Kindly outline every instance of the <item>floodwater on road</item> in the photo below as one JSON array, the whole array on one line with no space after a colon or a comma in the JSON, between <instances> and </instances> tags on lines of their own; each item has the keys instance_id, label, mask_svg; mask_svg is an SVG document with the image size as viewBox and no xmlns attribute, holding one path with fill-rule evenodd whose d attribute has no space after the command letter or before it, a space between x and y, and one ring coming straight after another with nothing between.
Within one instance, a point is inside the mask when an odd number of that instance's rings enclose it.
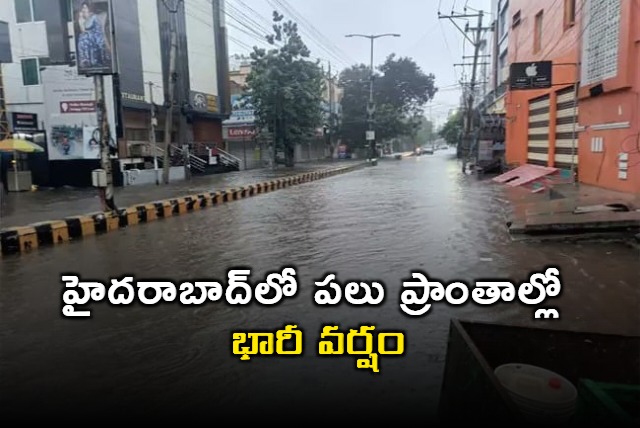
<instances>
[{"instance_id":1,"label":"floodwater on road","mask_svg":"<svg viewBox=\"0 0 640 428\"><path fill-rule=\"evenodd\" d=\"M451 151L428 156L379 162L378 166L250 198L182 216L0 261L0 403L4 415L29 411L72 416L98 411L114 415L152 414L221 415L241 410L284 416L300 411L339 414L363 412L375 418L387 409L426 418L436 412L451 318L619 334L640 334L640 254L626 246L612 243L544 243L511 242L497 197L501 187L462 173ZM91 319L69 319L61 316L62 273L77 273L84 279L107 282L107 278L165 279L177 282L207 278L224 282L229 268L250 267L254 284L285 265L297 268L298 294L274 306L232 306L219 302L194 307L171 303L150 306L113 306L103 302L90 305ZM408 317L401 312L399 298L403 282L417 269L444 283L490 278L511 279L518 284L549 265L559 266L564 291L549 304L560 308L561 320L533 321L533 309L512 302L489 306L434 304L424 317ZM375 325L377 330L404 331L407 339L405 356L380 358L380 374L356 368L355 357L318 357L317 352L321 326L336 324L344 331L364 325ZM293 323L304 331L304 355L295 357L254 356L247 362L232 354L232 334L236 331L276 330ZM382 282L386 291L386 301L380 306L318 306L313 303L314 284L331 271L342 284L350 280Z\"/></svg>"}]
</instances>

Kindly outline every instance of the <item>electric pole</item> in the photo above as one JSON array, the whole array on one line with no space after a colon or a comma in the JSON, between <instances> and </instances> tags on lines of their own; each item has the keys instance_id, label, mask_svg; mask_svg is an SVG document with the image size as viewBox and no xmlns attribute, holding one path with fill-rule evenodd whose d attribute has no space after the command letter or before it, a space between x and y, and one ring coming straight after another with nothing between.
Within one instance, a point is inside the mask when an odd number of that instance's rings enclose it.
<instances>
[{"instance_id":1,"label":"electric pole","mask_svg":"<svg viewBox=\"0 0 640 428\"><path fill-rule=\"evenodd\" d=\"M434 141L433 134L435 130L435 126L433 122L432 107L432 102L430 102L429 105L429 121L430 127L429 138L432 148L433 151L434 149Z\"/></svg>"},{"instance_id":2,"label":"electric pole","mask_svg":"<svg viewBox=\"0 0 640 428\"><path fill-rule=\"evenodd\" d=\"M465 110L466 108L463 135L462 141L458 143L463 145L463 157L462 172L466 173L466 166L470 157L473 122L474 114L473 116L474 94L477 81L477 71L480 49L485 42L482 36L483 32L492 29L492 27L482 27L482 23L484 12L480 11L476 14L460 14L452 12L452 15L443 15L438 12L439 19L448 19L462 32L464 36L474 47L473 61L472 64L461 64L464 65L471 65L472 69L471 78L467 92ZM470 18L475 17L478 19L477 28L469 28L468 23L464 30L453 20L456 18ZM467 32L476 30L473 38L469 37Z\"/></svg>"},{"instance_id":3,"label":"electric pole","mask_svg":"<svg viewBox=\"0 0 640 428\"><path fill-rule=\"evenodd\" d=\"M152 144L153 156L155 179L156 185L159 185L160 181L159 178L159 174L157 158L157 152L156 129L157 124L156 111L156 106L154 102L153 95L153 82L149 81L150 101L151 106L150 113L151 118L150 127L150 140Z\"/></svg>"},{"instance_id":4,"label":"electric pole","mask_svg":"<svg viewBox=\"0 0 640 428\"><path fill-rule=\"evenodd\" d=\"M374 114L376 109L373 96L374 70L373 62L374 60L374 40L383 37L400 37L400 34L385 34L373 35L353 34L349 34L344 37L360 37L370 39L370 88L369 101L367 106L368 126L368 130L366 134L366 140L370 141L370 155L371 165L375 165L374 160L376 157L376 145L374 125Z\"/></svg>"},{"instance_id":5,"label":"electric pole","mask_svg":"<svg viewBox=\"0 0 640 428\"><path fill-rule=\"evenodd\" d=\"M329 125L328 123L329 129L328 131L329 135L329 145L330 153L329 155L331 159L333 156L333 143L334 121L334 113L333 108L334 90L333 77L331 73L331 64L330 61L328 65L329 87Z\"/></svg>"},{"instance_id":6,"label":"electric pole","mask_svg":"<svg viewBox=\"0 0 640 428\"><path fill-rule=\"evenodd\" d=\"M163 164L163 180L164 184L169 184L170 160L170 151L172 140L172 133L175 87L177 77L176 70L177 40L175 17L179 9L179 5L182 0L177 0L174 8L169 7L167 0L163 0L163 4L167 9L169 13L171 40L170 52L168 100L167 101L165 123L164 151Z\"/></svg>"},{"instance_id":7,"label":"electric pole","mask_svg":"<svg viewBox=\"0 0 640 428\"><path fill-rule=\"evenodd\" d=\"M112 166L110 156L110 136L108 119L106 110L104 84L104 75L96 75L94 78L95 87L98 125L100 132L100 144L101 166L105 172L106 180L105 187L100 187L100 193L104 212L117 210L114 200Z\"/></svg>"}]
</instances>

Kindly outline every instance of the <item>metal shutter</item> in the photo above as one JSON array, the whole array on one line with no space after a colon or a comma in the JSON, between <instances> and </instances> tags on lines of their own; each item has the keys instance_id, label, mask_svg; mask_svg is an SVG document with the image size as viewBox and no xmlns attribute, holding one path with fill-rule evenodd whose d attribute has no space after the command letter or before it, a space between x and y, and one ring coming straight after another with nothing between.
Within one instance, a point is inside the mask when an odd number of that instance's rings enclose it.
<instances>
[{"instance_id":1,"label":"metal shutter","mask_svg":"<svg viewBox=\"0 0 640 428\"><path fill-rule=\"evenodd\" d=\"M546 166L548 165L549 142L550 96L546 95L529 101L528 147L527 163L532 164Z\"/></svg>"},{"instance_id":2,"label":"metal shutter","mask_svg":"<svg viewBox=\"0 0 640 428\"><path fill-rule=\"evenodd\" d=\"M558 168L567 169L572 169L572 163L577 170L578 163L578 137L577 133L578 119L578 107L576 104L574 109L575 95L574 86L563 89L557 92L556 105L556 144L554 160L554 166Z\"/></svg>"}]
</instances>

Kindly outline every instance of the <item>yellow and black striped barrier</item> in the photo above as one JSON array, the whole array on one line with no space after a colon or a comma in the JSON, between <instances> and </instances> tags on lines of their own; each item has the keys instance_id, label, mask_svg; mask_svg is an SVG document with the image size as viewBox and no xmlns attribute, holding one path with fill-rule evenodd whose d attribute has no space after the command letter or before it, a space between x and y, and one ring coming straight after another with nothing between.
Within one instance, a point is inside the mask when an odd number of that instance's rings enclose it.
<instances>
[{"instance_id":1,"label":"yellow and black striped barrier","mask_svg":"<svg viewBox=\"0 0 640 428\"><path fill-rule=\"evenodd\" d=\"M230 189L170 198L153 202L137 204L120 210L116 213L98 212L68 217L61 220L46 221L20 227L16 227L0 230L0 254L5 255L28 253L39 248L53 246L81 239L89 236L106 233L132 226L180 215L225 203L234 201L288 187L355 170L366 165L364 163L328 170L310 172Z\"/></svg>"}]
</instances>

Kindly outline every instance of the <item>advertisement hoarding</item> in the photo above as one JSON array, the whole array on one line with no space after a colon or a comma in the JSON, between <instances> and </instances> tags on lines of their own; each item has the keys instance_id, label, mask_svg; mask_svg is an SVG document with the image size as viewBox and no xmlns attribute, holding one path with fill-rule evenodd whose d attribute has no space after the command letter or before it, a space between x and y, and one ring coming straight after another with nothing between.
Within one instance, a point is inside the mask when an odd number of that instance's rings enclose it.
<instances>
[{"instance_id":1,"label":"advertisement hoarding","mask_svg":"<svg viewBox=\"0 0 640 428\"><path fill-rule=\"evenodd\" d=\"M231 95L231 105L232 111L229 119L223 122L226 124L247 124L255 122L255 113L253 107L250 103L250 98L240 94Z\"/></svg>"},{"instance_id":2,"label":"advertisement hoarding","mask_svg":"<svg viewBox=\"0 0 640 428\"><path fill-rule=\"evenodd\" d=\"M212 113L218 113L219 111L217 96L195 91L190 91L190 103L194 110L203 112Z\"/></svg>"},{"instance_id":3,"label":"advertisement hoarding","mask_svg":"<svg viewBox=\"0 0 640 428\"><path fill-rule=\"evenodd\" d=\"M51 67L42 71L42 76L45 105L50 114L44 117L45 127L50 137L47 142L49 160L97 159L98 155L99 135L94 131L98 125L95 104L94 83L91 77L79 76L75 68L63 67ZM108 121L112 139L111 143L115 148L115 115L113 89L113 84L111 76L105 76L105 97Z\"/></svg>"},{"instance_id":4,"label":"advertisement hoarding","mask_svg":"<svg viewBox=\"0 0 640 428\"><path fill-rule=\"evenodd\" d=\"M110 0L96 0L92 1L82 0L73 0L74 35L76 48L76 58L78 74L83 75L108 75L115 73L115 51L113 41L111 10Z\"/></svg>"}]
</instances>

